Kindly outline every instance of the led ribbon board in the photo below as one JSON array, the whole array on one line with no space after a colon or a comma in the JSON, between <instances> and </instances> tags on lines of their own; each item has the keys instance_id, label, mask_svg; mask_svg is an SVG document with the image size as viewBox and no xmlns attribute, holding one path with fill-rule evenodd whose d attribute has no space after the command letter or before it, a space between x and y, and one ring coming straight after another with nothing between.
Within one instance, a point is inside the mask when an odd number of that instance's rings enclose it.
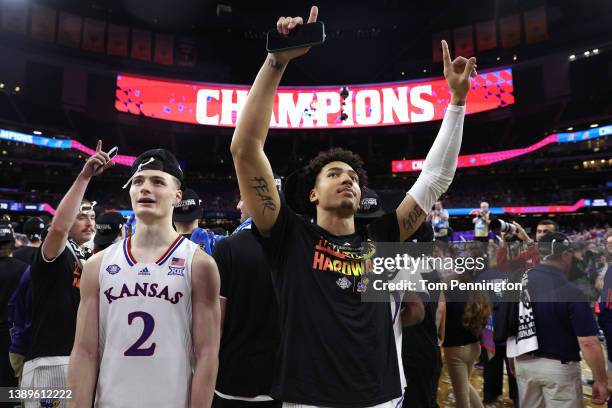
<instances>
[{"instance_id":1,"label":"led ribbon board","mask_svg":"<svg viewBox=\"0 0 612 408\"><path fill-rule=\"evenodd\" d=\"M55 215L56 211L50 204L46 203L27 203L12 201L0 200L0 210L18 212L46 212Z\"/></svg>"},{"instance_id":2,"label":"led ribbon board","mask_svg":"<svg viewBox=\"0 0 612 408\"><path fill-rule=\"evenodd\" d=\"M450 92L444 78L364 85L345 85L310 87L280 87L276 95L270 124L271 128L292 129L352 128L403 125L442 119L450 99ZM115 107L118 111L153 118L186 123L215 126L234 127L251 87L236 85L197 83L154 78L124 74L118 74ZM480 73L472 82L472 88L467 100L467 114L502 108L514 104L512 71L509 67ZM348 87L348 96L344 100L339 91L344 87ZM342 112L347 116L345 120L341 119Z\"/></svg>"},{"instance_id":3,"label":"led ribbon board","mask_svg":"<svg viewBox=\"0 0 612 408\"><path fill-rule=\"evenodd\" d=\"M598 198L594 199L588 198L579 200L573 205L562 205L528 206L504 207L491 207L489 211L494 215L499 215L508 213L519 214L550 213L566 213L575 212L582 208L589 207L612 207L612 196L605 198ZM55 209L47 203L37 204L23 203L11 201L4 201L0 200L0 210L19 211L32 211L47 212L55 215ZM475 215L479 212L479 208L448 208L449 216L462 216ZM134 214L132 210L115 210L127 218L131 217ZM218 212L218 215L228 216L230 212ZM238 216L234 211L233 216Z\"/></svg>"},{"instance_id":4,"label":"led ribbon board","mask_svg":"<svg viewBox=\"0 0 612 408\"><path fill-rule=\"evenodd\" d=\"M492 164L528 154L552 143L574 143L612 135L612 125L576 132L566 133L557 133L546 137L537 143L524 148L477 154L459 156L457 168L488 166ZM424 159L418 160L400 160L392 162L392 172L396 173L403 172L413 172L420 171L423 165Z\"/></svg>"},{"instance_id":5,"label":"led ribbon board","mask_svg":"<svg viewBox=\"0 0 612 408\"><path fill-rule=\"evenodd\" d=\"M69 149L76 149L90 156L95 155L95 150L89 148L77 141L70 139L57 139L38 136L32 136L32 135L5 129L0 129L0 139L39 146L48 148ZM112 159L115 163L127 166L131 166L137 157L133 156L117 155Z\"/></svg>"}]
</instances>

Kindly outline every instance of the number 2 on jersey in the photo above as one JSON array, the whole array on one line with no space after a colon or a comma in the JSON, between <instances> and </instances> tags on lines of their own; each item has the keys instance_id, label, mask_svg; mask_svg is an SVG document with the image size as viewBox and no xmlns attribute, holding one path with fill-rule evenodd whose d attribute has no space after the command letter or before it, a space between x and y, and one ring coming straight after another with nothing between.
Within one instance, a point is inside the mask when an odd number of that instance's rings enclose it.
<instances>
[{"instance_id":1,"label":"number 2 on jersey","mask_svg":"<svg viewBox=\"0 0 612 408\"><path fill-rule=\"evenodd\" d=\"M144 323L144 328L142 334L134 344L124 352L124 356L153 356L157 344L153 342L148 348L140 348L148 339L151 335L155 326L155 321L152 315L142 311L137 311L129 314L128 317L128 324L131 325L133 320L138 317L142 319Z\"/></svg>"}]
</instances>

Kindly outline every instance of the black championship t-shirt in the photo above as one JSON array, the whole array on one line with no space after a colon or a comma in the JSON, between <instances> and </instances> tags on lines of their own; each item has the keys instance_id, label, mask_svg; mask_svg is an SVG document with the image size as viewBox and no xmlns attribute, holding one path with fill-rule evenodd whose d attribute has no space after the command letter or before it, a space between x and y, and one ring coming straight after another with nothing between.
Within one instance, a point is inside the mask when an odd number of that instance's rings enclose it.
<instances>
[{"instance_id":1,"label":"black championship t-shirt","mask_svg":"<svg viewBox=\"0 0 612 408\"><path fill-rule=\"evenodd\" d=\"M60 255L51 262L46 262L43 258L40 247L31 268L32 290L32 315L31 342L30 349L26 358L27 361L40 357L69 356L71 352L75 335L77 312L80 300L80 293L79 288L82 266L89 254L88 252L69 239L65 249Z\"/></svg>"},{"instance_id":2,"label":"black championship t-shirt","mask_svg":"<svg viewBox=\"0 0 612 408\"><path fill-rule=\"evenodd\" d=\"M334 236L297 215L287 206L283 205L269 238L263 240L272 270L272 280L280 303L281 342L271 395L280 401L331 407L353 408L374 406L401 396L397 356L392 326L391 309L388 302L364 303L361 299L362 290L368 286L368 278L365 274L367 259L375 253L374 241L399 242L399 228L395 212L387 214L369 224L368 231L345 236Z\"/></svg>"},{"instance_id":3,"label":"black championship t-shirt","mask_svg":"<svg viewBox=\"0 0 612 408\"><path fill-rule=\"evenodd\" d=\"M217 378L216 390L229 396L250 397L270 394L275 357L280 343L280 335L277 300L273 289L270 268L261 243L250 229L245 229L215 244L213 255L219 270L221 281L220 296L226 299L225 316L219 354L219 370Z\"/></svg>"}]
</instances>

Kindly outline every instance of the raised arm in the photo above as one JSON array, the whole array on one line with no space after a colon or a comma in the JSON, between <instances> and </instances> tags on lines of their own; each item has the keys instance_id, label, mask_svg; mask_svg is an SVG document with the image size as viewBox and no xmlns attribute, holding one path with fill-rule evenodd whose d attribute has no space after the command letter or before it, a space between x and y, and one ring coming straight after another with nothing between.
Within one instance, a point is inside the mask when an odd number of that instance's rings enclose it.
<instances>
[{"instance_id":1,"label":"raised arm","mask_svg":"<svg viewBox=\"0 0 612 408\"><path fill-rule=\"evenodd\" d=\"M73 399L69 401L69 406L76 408L88 408L92 406L93 399L98 370L98 334L99 312L99 281L98 275L102 259L103 251L96 254L85 263L80 283L81 300L78 308L75 340L70 358L67 381L67 385L73 392Z\"/></svg>"},{"instance_id":2,"label":"raised arm","mask_svg":"<svg viewBox=\"0 0 612 408\"><path fill-rule=\"evenodd\" d=\"M191 386L191 408L211 407L213 397L218 367L218 356L220 340L220 332L219 273L215 261L199 249L194 256L192 267L192 333L195 358L195 368Z\"/></svg>"},{"instance_id":3,"label":"raised arm","mask_svg":"<svg viewBox=\"0 0 612 408\"><path fill-rule=\"evenodd\" d=\"M80 205L82 201L87 187L92 177L99 175L106 169L114 164L106 153L102 151L102 142L98 140L95 154L87 160L82 170L58 206L57 211L51 223L48 234L42 246L42 254L46 260L51 261L61 254L66 244L70 230L78 214ZM100 166L94 173L94 165Z\"/></svg>"},{"instance_id":4,"label":"raised arm","mask_svg":"<svg viewBox=\"0 0 612 408\"><path fill-rule=\"evenodd\" d=\"M442 41L444 68L444 75L451 92L451 102L448 107L439 132L424 162L421 174L396 211L400 230L400 240L405 240L415 232L426 218L427 213L435 202L448 188L454 176L461 144L466 99L470 86L470 77L475 75L476 60L473 56L470 60L460 56L451 61L447 43Z\"/></svg>"},{"instance_id":5,"label":"raised arm","mask_svg":"<svg viewBox=\"0 0 612 408\"><path fill-rule=\"evenodd\" d=\"M306 53L310 48L302 48L289 51L269 54L259 72L249 93L242 111L238 119L231 145L231 149L238 180L241 195L260 233L266 235L274 225L280 209L280 199L274 183L272 168L264 152L264 146L269 128L275 94L285 69L290 60ZM276 24L279 32L287 34L303 21L301 17L281 17ZM316 22L318 11L317 7L312 7L308 23Z\"/></svg>"}]
</instances>

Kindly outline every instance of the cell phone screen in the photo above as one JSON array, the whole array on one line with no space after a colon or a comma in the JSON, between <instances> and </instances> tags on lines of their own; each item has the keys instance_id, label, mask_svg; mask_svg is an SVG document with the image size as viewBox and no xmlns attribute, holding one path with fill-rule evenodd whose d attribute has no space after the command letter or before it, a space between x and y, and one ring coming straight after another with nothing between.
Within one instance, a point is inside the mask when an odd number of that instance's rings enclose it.
<instances>
[{"instance_id":1,"label":"cell phone screen","mask_svg":"<svg viewBox=\"0 0 612 408\"><path fill-rule=\"evenodd\" d=\"M285 35L280 33L275 29L269 31L267 38L267 50L270 52L277 52L292 49L318 45L322 44L325 40L325 32L323 22L318 22L309 24L299 25L291 31L289 35Z\"/></svg>"}]
</instances>

